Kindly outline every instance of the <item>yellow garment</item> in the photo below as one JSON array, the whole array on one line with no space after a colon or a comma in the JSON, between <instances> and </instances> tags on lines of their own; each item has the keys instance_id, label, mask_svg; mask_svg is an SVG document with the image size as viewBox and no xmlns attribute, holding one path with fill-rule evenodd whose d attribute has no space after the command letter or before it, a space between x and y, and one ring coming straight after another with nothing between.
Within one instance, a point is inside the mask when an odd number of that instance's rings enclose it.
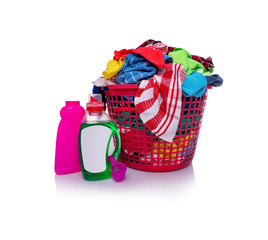
<instances>
[{"instance_id":1,"label":"yellow garment","mask_svg":"<svg viewBox=\"0 0 268 240\"><path fill-rule=\"evenodd\" d=\"M180 141L178 141L178 138L175 138L172 143L167 142L163 140L160 140L160 144L159 145L158 141L153 144L153 153L155 154L159 154L159 158L161 158L165 160L169 160L170 158L170 152L171 154L171 158L176 158L178 155L178 153L183 151L184 140L184 136L182 136L181 138L180 136ZM191 134L186 135L185 140L188 140L193 138L194 134L193 135L194 131L193 129L191 132ZM185 141L185 146L188 146L189 142L190 141ZM164 149L165 147L166 145L166 149ZM178 147L179 145L179 149ZM164 153L165 151L165 155Z\"/></svg>"},{"instance_id":2,"label":"yellow garment","mask_svg":"<svg viewBox=\"0 0 268 240\"><path fill-rule=\"evenodd\" d=\"M107 65L107 69L103 72L103 75L105 79L109 79L114 76L122 69L124 64L124 59L126 58L122 57L121 57L118 62L117 60L112 60L108 61Z\"/></svg>"}]
</instances>

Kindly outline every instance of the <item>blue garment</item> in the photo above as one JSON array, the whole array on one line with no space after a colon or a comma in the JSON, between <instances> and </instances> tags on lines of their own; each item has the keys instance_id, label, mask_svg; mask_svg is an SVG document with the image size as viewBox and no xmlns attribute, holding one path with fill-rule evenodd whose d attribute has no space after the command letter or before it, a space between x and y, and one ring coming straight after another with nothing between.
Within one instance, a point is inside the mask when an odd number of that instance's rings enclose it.
<instances>
[{"instance_id":1,"label":"blue garment","mask_svg":"<svg viewBox=\"0 0 268 240\"><path fill-rule=\"evenodd\" d=\"M211 86L217 87L221 86L223 84L223 80L218 74L214 74L210 76L206 76L208 86L209 85L213 85Z\"/></svg>"},{"instance_id":2,"label":"blue garment","mask_svg":"<svg viewBox=\"0 0 268 240\"><path fill-rule=\"evenodd\" d=\"M187 97L193 96L198 97L200 97L205 93L207 85L207 80L205 76L201 73L197 72L193 72L193 73L187 76L186 77L182 85L182 93Z\"/></svg>"},{"instance_id":3,"label":"blue garment","mask_svg":"<svg viewBox=\"0 0 268 240\"><path fill-rule=\"evenodd\" d=\"M173 61L172 57L168 56L169 55L164 54L164 59L165 63L172 63Z\"/></svg>"},{"instance_id":4,"label":"blue garment","mask_svg":"<svg viewBox=\"0 0 268 240\"><path fill-rule=\"evenodd\" d=\"M157 71L157 67L152 63L147 60L140 55L139 54L131 53L132 54L128 54L125 58L125 62L122 69L118 74L116 78L116 84L134 84L139 82L140 80L149 78L154 75Z\"/></svg>"}]
</instances>

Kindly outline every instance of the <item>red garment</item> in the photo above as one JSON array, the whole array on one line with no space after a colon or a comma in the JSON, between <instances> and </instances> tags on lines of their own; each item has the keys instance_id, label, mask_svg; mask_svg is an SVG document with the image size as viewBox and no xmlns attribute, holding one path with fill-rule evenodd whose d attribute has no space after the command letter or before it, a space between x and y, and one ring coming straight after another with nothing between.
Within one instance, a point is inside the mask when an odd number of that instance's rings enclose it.
<instances>
[{"instance_id":1,"label":"red garment","mask_svg":"<svg viewBox=\"0 0 268 240\"><path fill-rule=\"evenodd\" d=\"M121 57L127 57L125 56L129 54L133 52L131 50L123 49L119 51L114 51L114 55L113 59L118 61Z\"/></svg>"},{"instance_id":2,"label":"red garment","mask_svg":"<svg viewBox=\"0 0 268 240\"><path fill-rule=\"evenodd\" d=\"M173 52L175 48L175 47L168 46L168 53Z\"/></svg>"},{"instance_id":3,"label":"red garment","mask_svg":"<svg viewBox=\"0 0 268 240\"><path fill-rule=\"evenodd\" d=\"M194 59L194 60L199 62L205 67L207 71L209 71L209 67L214 68L213 61L212 63L212 59L213 58L209 57L205 59L202 57L194 55L192 55L192 59Z\"/></svg>"},{"instance_id":4,"label":"red garment","mask_svg":"<svg viewBox=\"0 0 268 240\"><path fill-rule=\"evenodd\" d=\"M142 56L150 62L160 68L166 68L167 66L165 63L163 53L161 50L157 50L153 48L149 47L140 47L137 49L128 49L130 50L123 49L119 51L115 51L114 54L115 54L113 59L115 60L119 60L120 57L124 57L129 54L132 53L140 54Z\"/></svg>"},{"instance_id":5,"label":"red garment","mask_svg":"<svg viewBox=\"0 0 268 240\"><path fill-rule=\"evenodd\" d=\"M160 68L165 68L168 66L165 63L163 53L161 50L159 50L149 47L141 47L137 49L132 49L132 52L135 53L142 55L147 60L155 65Z\"/></svg>"}]
</instances>

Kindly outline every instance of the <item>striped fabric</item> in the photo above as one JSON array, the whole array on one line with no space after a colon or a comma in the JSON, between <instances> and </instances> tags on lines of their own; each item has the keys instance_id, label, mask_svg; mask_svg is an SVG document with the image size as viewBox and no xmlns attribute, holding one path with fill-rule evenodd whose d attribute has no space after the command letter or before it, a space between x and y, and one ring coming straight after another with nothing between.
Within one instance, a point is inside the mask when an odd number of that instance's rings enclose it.
<instances>
[{"instance_id":1,"label":"striped fabric","mask_svg":"<svg viewBox=\"0 0 268 240\"><path fill-rule=\"evenodd\" d=\"M165 54L169 53L168 52L168 46L165 44L161 43L157 43L153 46L157 49L160 50Z\"/></svg>"},{"instance_id":2,"label":"striped fabric","mask_svg":"<svg viewBox=\"0 0 268 240\"><path fill-rule=\"evenodd\" d=\"M140 83L139 88L135 97L135 105L138 112L143 122L153 134L162 139L169 142L172 142L176 132L180 118L182 93L181 86L186 76L186 73L184 69L180 64L172 63L168 63L166 68L158 70L158 74L156 74L149 80L144 80Z\"/></svg>"}]
</instances>

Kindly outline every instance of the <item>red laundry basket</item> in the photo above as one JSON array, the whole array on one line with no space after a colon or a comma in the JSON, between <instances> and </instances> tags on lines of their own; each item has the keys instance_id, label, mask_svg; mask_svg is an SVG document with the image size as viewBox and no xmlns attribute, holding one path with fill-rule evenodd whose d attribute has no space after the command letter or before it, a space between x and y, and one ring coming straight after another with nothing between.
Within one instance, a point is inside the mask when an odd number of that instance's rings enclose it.
<instances>
[{"instance_id":1,"label":"red laundry basket","mask_svg":"<svg viewBox=\"0 0 268 240\"><path fill-rule=\"evenodd\" d=\"M151 133L147 127L142 122L135 108L134 101L135 94L138 89L138 85L134 84L129 84L127 85L114 85L108 86L109 89L105 92L108 110L109 114L117 125L120 132L121 140L121 146L120 161L127 165L129 167L141 170L158 172L163 171L170 171L180 169L189 165L192 161L196 148L207 96L207 90L202 97L182 97L182 105L181 116L174 140L170 143L160 139Z\"/></svg>"}]
</instances>

